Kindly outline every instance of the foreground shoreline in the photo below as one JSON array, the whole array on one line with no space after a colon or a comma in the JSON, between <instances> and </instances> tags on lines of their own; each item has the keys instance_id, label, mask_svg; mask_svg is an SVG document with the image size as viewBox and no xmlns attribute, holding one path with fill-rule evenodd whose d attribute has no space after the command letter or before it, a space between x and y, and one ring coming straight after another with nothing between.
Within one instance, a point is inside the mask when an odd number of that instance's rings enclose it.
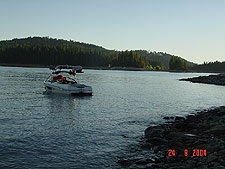
<instances>
[{"instance_id":1,"label":"foreground shoreline","mask_svg":"<svg viewBox=\"0 0 225 169\"><path fill-rule=\"evenodd\" d=\"M178 168L182 169L187 168L225 168L225 105L220 107L214 108L207 110L202 111L195 114L191 114L186 117L164 117L165 123L157 126L152 126L148 127L145 131L145 141L141 142L137 154L140 154L140 152L146 152L146 154L154 153L154 157L150 158L146 155L141 158L143 159L122 159L118 162L125 168L172 168Z\"/></svg>"}]
</instances>

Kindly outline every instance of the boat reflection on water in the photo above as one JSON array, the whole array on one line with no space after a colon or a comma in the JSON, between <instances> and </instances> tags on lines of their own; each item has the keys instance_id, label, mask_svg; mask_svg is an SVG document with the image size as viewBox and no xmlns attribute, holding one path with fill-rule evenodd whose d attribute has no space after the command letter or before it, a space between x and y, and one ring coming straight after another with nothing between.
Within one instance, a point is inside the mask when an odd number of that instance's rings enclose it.
<instances>
[{"instance_id":1,"label":"boat reflection on water","mask_svg":"<svg viewBox=\"0 0 225 169\"><path fill-rule=\"evenodd\" d=\"M77 109L82 105L78 103L82 100L86 100L86 101L91 99L93 97L83 96L78 96L62 94L54 93L48 94L50 93L45 93L45 97L49 99L50 106L51 108L51 112L71 112Z\"/></svg>"},{"instance_id":2,"label":"boat reflection on water","mask_svg":"<svg viewBox=\"0 0 225 169\"><path fill-rule=\"evenodd\" d=\"M47 116L49 123L53 124L54 128L58 129L74 127L79 127L80 121L79 123L80 114L82 107L80 103L81 102L90 100L93 97L81 97L63 94L53 93L49 94L46 94L45 97L48 98L48 110L45 112L48 114Z\"/></svg>"}]
</instances>

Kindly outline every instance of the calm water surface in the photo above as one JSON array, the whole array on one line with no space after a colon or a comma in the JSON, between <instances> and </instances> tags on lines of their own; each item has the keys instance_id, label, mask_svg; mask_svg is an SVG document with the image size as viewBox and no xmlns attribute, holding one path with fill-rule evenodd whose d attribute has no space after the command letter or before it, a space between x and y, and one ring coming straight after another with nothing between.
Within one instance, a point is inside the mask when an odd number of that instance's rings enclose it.
<instances>
[{"instance_id":1,"label":"calm water surface","mask_svg":"<svg viewBox=\"0 0 225 169\"><path fill-rule=\"evenodd\" d=\"M30 68L0 67L0 168L4 167L11 168L45 168L118 168L117 159L128 150L129 145L138 144L138 140L143 137L145 128L151 125L163 122L162 117L166 116L183 115L214 106L225 105L225 87L212 85L200 84L196 84L178 81L177 79L202 75L206 74L182 73L153 72L94 70L84 70L85 74L79 74L77 78L79 82L92 86L94 92L92 97L76 97L64 95L43 95L44 88L43 82L48 76L49 70L44 68Z\"/></svg>"}]
</instances>

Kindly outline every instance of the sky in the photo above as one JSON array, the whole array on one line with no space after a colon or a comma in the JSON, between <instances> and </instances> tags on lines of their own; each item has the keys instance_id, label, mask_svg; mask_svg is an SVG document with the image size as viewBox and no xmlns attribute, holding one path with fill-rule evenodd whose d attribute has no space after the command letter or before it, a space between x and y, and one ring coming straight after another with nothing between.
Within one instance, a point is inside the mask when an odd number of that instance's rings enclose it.
<instances>
[{"instance_id":1,"label":"sky","mask_svg":"<svg viewBox=\"0 0 225 169\"><path fill-rule=\"evenodd\" d=\"M82 42L98 45L108 49L119 50L129 50L142 49L151 51L164 52L182 57L190 61L197 63L202 63L205 61L225 61L225 0L0 0L0 40L9 40L15 38L22 38L36 36L49 36L49 37Z\"/></svg>"}]
</instances>

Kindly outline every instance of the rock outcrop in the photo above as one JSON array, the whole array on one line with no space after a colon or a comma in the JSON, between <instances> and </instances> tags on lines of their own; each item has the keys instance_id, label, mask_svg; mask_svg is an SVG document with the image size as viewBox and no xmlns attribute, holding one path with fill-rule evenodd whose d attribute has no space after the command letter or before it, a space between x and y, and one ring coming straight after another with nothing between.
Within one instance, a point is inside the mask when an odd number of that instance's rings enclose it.
<instances>
[{"instance_id":1,"label":"rock outcrop","mask_svg":"<svg viewBox=\"0 0 225 169\"><path fill-rule=\"evenodd\" d=\"M225 74L219 74L217 75L201 76L197 77L184 79L180 79L180 81L189 81L195 83L203 83L210 84L221 85L225 85Z\"/></svg>"},{"instance_id":2,"label":"rock outcrop","mask_svg":"<svg viewBox=\"0 0 225 169\"><path fill-rule=\"evenodd\" d=\"M199 112L194 115L189 115L184 118L180 117L168 118L163 118L167 121L163 124L156 126L152 126L148 127L145 131L145 136L146 140L141 144L141 148L135 153L138 154L145 152L141 159L135 159L135 158L131 160L127 159L124 163L121 162L122 165L126 163L125 168L163 168L177 169L190 168L225 168L225 107L219 107L212 109L208 110ZM150 158L146 155L149 150L149 153L154 153L155 156Z\"/></svg>"}]
</instances>

